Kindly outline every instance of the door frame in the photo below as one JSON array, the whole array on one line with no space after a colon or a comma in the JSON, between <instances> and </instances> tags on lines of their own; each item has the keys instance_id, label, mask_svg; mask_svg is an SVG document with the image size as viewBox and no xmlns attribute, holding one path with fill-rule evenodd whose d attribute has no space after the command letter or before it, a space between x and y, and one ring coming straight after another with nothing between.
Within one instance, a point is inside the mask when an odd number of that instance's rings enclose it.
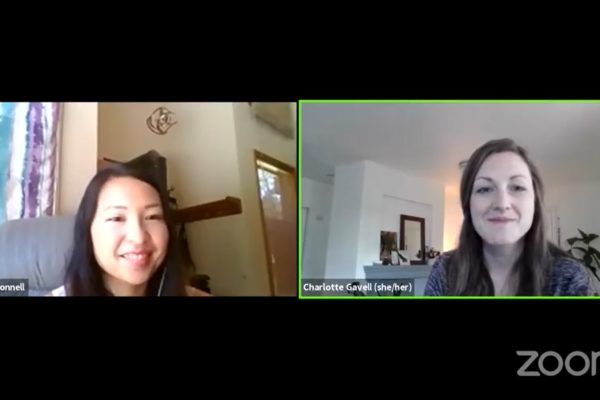
<instances>
[{"instance_id":1,"label":"door frame","mask_svg":"<svg viewBox=\"0 0 600 400\"><path fill-rule=\"evenodd\" d=\"M291 174L294 182L297 183L296 174L296 169L291 166L276 159L264 153L254 149L254 172L257 186L257 192L259 207L265 254L267 261L268 276L269 280L269 285L271 296L275 296L274 269L271 256L271 252L267 236L264 213L263 208L260 189L260 182L258 176L258 165L257 161L262 161L272 165ZM297 196L297 185L296 188L296 198ZM296 219L298 213L296 209Z\"/></svg>"}]
</instances>

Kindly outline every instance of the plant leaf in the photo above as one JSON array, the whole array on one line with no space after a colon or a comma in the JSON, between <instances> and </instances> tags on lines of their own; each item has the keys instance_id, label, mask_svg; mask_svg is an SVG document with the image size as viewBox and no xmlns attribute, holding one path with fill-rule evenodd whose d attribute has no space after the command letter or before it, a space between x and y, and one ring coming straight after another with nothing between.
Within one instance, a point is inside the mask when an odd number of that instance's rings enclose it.
<instances>
[{"instance_id":1,"label":"plant leaf","mask_svg":"<svg viewBox=\"0 0 600 400\"><path fill-rule=\"evenodd\" d=\"M572 246L573 246L573 244L579 241L582 241L580 240L582 239L578 238L572 237L574 238L570 238L566 240L569 245Z\"/></svg>"},{"instance_id":2,"label":"plant leaf","mask_svg":"<svg viewBox=\"0 0 600 400\"><path fill-rule=\"evenodd\" d=\"M588 235L588 239L589 241L588 243L593 241L599 237L599 235L592 233Z\"/></svg>"},{"instance_id":3,"label":"plant leaf","mask_svg":"<svg viewBox=\"0 0 600 400\"><path fill-rule=\"evenodd\" d=\"M596 248L589 246L588 248L588 252L592 254L600 257L600 250L599 252Z\"/></svg>"},{"instance_id":4,"label":"plant leaf","mask_svg":"<svg viewBox=\"0 0 600 400\"><path fill-rule=\"evenodd\" d=\"M576 246L578 247L573 247L573 249L578 250L584 253L585 254L589 253L588 252L588 249L582 247Z\"/></svg>"},{"instance_id":5,"label":"plant leaf","mask_svg":"<svg viewBox=\"0 0 600 400\"><path fill-rule=\"evenodd\" d=\"M594 254L592 254L592 256L596 264L593 268L594 269L598 269L598 266L600 266L600 257L598 255Z\"/></svg>"},{"instance_id":6,"label":"plant leaf","mask_svg":"<svg viewBox=\"0 0 600 400\"><path fill-rule=\"evenodd\" d=\"M592 265L592 258L591 254L587 253L586 253L583 258L583 262L587 265L585 266L591 267Z\"/></svg>"},{"instance_id":7,"label":"plant leaf","mask_svg":"<svg viewBox=\"0 0 600 400\"><path fill-rule=\"evenodd\" d=\"M600 252L596 249L592 247L590 247L590 253L596 263L596 266L600 266Z\"/></svg>"},{"instance_id":8,"label":"plant leaf","mask_svg":"<svg viewBox=\"0 0 600 400\"><path fill-rule=\"evenodd\" d=\"M583 241L586 242L587 238L588 235L582 231L582 230L578 228L577 230L578 230L580 234Z\"/></svg>"}]
</instances>

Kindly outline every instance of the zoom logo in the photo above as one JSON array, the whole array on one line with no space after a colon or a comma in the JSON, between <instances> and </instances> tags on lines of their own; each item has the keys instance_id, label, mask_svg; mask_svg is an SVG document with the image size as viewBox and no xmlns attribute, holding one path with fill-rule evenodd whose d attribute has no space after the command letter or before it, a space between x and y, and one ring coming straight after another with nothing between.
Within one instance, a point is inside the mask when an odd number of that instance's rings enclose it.
<instances>
[{"instance_id":1,"label":"zoom logo","mask_svg":"<svg viewBox=\"0 0 600 400\"><path fill-rule=\"evenodd\" d=\"M540 374L547 376L555 376L559 374L564 370L569 374L573 376L582 376L589 373L592 376L596 376L598 359L600 356L600 351L596 352L591 352L589 355L581 351L574 351L570 353L564 358L558 353L554 351L547 351L541 354L536 351L516 351L517 356L527 357L517 372L518 376L540 376Z\"/></svg>"}]
</instances>

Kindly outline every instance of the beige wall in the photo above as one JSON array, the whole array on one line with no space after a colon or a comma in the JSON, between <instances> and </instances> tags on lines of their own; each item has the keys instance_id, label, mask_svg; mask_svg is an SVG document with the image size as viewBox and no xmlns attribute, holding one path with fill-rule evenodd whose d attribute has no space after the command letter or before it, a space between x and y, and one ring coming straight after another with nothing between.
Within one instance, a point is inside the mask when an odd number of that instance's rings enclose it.
<instances>
[{"instance_id":1,"label":"beige wall","mask_svg":"<svg viewBox=\"0 0 600 400\"><path fill-rule=\"evenodd\" d=\"M232 103L99 103L99 152L101 156L123 161L136 157L150 150L156 150L167 158L169 185L175 186L175 191L180 207L192 206L222 199L228 196L241 197L240 181ZM211 278L211 286L215 295L237 295L247 293L247 277L253 272L246 267L246 249L244 243L244 214L185 224L192 255L198 272L208 274ZM166 135L156 135L147 128L146 119L158 106L164 106L176 113L177 124L172 127ZM245 204L243 200L242 207L245 213Z\"/></svg>"},{"instance_id":2,"label":"beige wall","mask_svg":"<svg viewBox=\"0 0 600 400\"><path fill-rule=\"evenodd\" d=\"M254 148L296 168L296 140L287 139L253 117L247 103L99 103L98 156L124 161L140 155L150 150L156 150L167 158L169 184L175 186L175 191L181 208L222 199L227 196L239 197L242 201L243 214L186 224L192 255L198 272L208 274L211 278L211 286L215 295L269 295L269 288L254 165ZM146 119L158 106L165 106L176 114L177 124L172 127L166 135L156 135L147 128ZM295 118L295 104L289 104L294 110Z\"/></svg>"},{"instance_id":3,"label":"beige wall","mask_svg":"<svg viewBox=\"0 0 600 400\"><path fill-rule=\"evenodd\" d=\"M255 175L254 154L255 149L289 165L295 168L297 164L296 147L297 132L294 132L294 140L289 139L278 133L271 127L259 121L253 116L247 103L234 103L233 106L238 147L237 152L239 164L245 221L245 229L243 241L246 245L244 263L244 269L249 272L246 286L249 295L270 295L268 271L258 196L257 180ZM293 110L293 115L296 119L296 103L289 103Z\"/></svg>"},{"instance_id":4,"label":"beige wall","mask_svg":"<svg viewBox=\"0 0 600 400\"><path fill-rule=\"evenodd\" d=\"M460 196L458 188L449 186L445 186L444 228L443 251L447 251L457 248L463 217L460 201Z\"/></svg>"},{"instance_id":5,"label":"beige wall","mask_svg":"<svg viewBox=\"0 0 600 400\"><path fill-rule=\"evenodd\" d=\"M104 157L124 161L131 159L150 150L155 149L167 157L173 155L169 145L173 142L173 137L159 136L151 133L146 126L146 119L159 104L155 103L99 103L98 118L98 154L100 158Z\"/></svg>"},{"instance_id":6,"label":"beige wall","mask_svg":"<svg viewBox=\"0 0 600 400\"><path fill-rule=\"evenodd\" d=\"M58 214L72 214L76 212L86 187L96 172L97 166L98 132L98 103L90 102L86 103L66 102L63 106L61 114L61 124L58 189Z\"/></svg>"},{"instance_id":7,"label":"beige wall","mask_svg":"<svg viewBox=\"0 0 600 400\"><path fill-rule=\"evenodd\" d=\"M247 103L65 103L62 116L61 152L59 186L59 213L72 213L76 211L86 186L97 170L97 157L104 157L125 161L154 149L167 158L169 183L174 187L181 208L222 199L227 196L240 197L242 201L243 214L186 224L193 259L199 273L207 273L211 278L211 285L215 295L269 295L269 288L266 259L265 255L254 165L254 149L258 150L296 168L296 140L287 139L253 117ZM176 113L177 124L173 126L167 135L156 135L147 128L146 119L158 106L165 106ZM295 104L289 104L293 108L295 117Z\"/></svg>"}]
</instances>

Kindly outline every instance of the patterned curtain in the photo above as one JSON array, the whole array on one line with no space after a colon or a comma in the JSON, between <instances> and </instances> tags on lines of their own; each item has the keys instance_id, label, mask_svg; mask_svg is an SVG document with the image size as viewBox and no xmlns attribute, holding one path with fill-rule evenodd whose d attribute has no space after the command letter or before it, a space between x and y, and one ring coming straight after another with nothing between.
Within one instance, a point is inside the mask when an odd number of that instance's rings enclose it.
<instances>
[{"instance_id":1,"label":"patterned curtain","mask_svg":"<svg viewBox=\"0 0 600 400\"><path fill-rule=\"evenodd\" d=\"M52 102L20 102L16 103L0 102L0 223L13 219L30 218L53 215L55 211L56 186L58 170L58 123L60 104Z\"/></svg>"}]
</instances>

